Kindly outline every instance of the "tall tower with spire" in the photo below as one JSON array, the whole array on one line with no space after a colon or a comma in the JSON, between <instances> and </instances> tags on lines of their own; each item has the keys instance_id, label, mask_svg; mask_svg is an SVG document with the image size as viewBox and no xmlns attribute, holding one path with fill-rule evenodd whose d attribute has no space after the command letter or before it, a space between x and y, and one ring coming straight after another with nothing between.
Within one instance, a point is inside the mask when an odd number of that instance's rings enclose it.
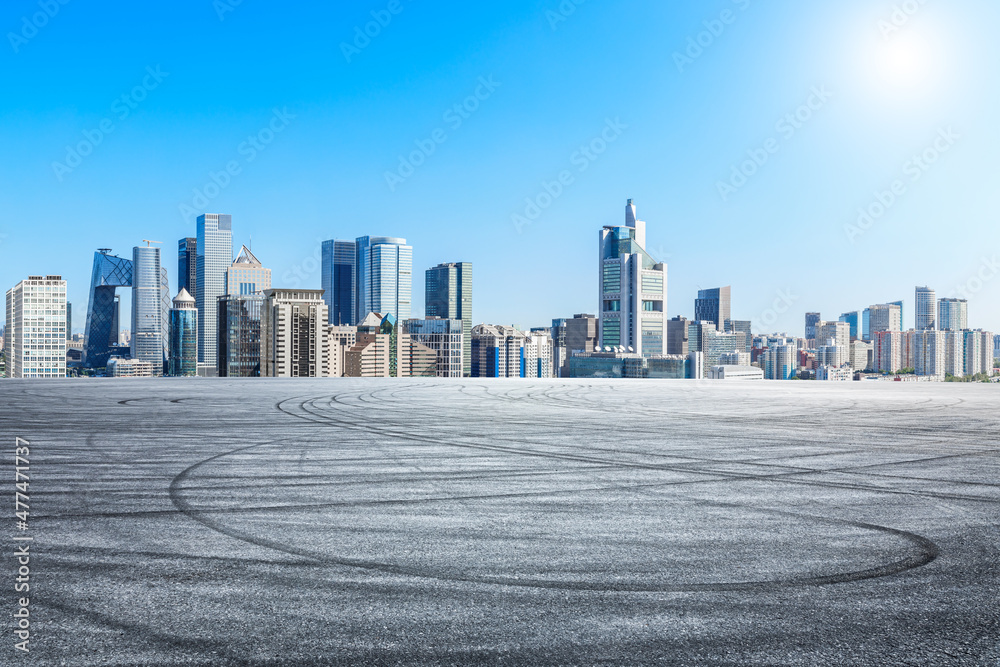
<instances>
[{"instance_id":1,"label":"tall tower with spire","mask_svg":"<svg viewBox=\"0 0 1000 667\"><path fill-rule=\"evenodd\" d=\"M604 226L599 235L599 288L600 336L601 346L630 351L647 356L667 354L666 328L667 265L650 256L645 249L645 222L638 219L633 199L628 199L625 209L625 224L621 226Z\"/></svg>"}]
</instances>

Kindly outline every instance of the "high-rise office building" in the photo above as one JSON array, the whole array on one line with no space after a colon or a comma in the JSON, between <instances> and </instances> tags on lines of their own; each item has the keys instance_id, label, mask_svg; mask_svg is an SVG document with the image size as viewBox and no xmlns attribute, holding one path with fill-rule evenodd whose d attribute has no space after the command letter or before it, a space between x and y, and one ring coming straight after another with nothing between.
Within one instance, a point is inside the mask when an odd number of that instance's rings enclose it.
<instances>
[{"instance_id":1,"label":"high-rise office building","mask_svg":"<svg viewBox=\"0 0 1000 667\"><path fill-rule=\"evenodd\" d=\"M271 270L264 267L252 252L244 245L226 272L226 283L225 294L230 295L246 295L262 293L266 290L271 288Z\"/></svg>"},{"instance_id":2,"label":"high-rise office building","mask_svg":"<svg viewBox=\"0 0 1000 667\"><path fill-rule=\"evenodd\" d=\"M265 290L261 319L261 377L326 377L328 373L327 307L322 298L323 290L281 289Z\"/></svg>"},{"instance_id":3,"label":"high-rise office building","mask_svg":"<svg viewBox=\"0 0 1000 667\"><path fill-rule=\"evenodd\" d=\"M646 356L666 354L667 344L666 327L667 265L652 258L645 250L645 222L637 219L635 206L630 198L625 209L625 224L621 226L606 226L599 232L599 290L601 346L620 348Z\"/></svg>"},{"instance_id":4,"label":"high-rise office building","mask_svg":"<svg viewBox=\"0 0 1000 667\"><path fill-rule=\"evenodd\" d=\"M4 333L7 378L61 378L66 376L66 324L67 282L57 275L30 276L6 292L6 327Z\"/></svg>"},{"instance_id":5,"label":"high-rise office building","mask_svg":"<svg viewBox=\"0 0 1000 667\"><path fill-rule=\"evenodd\" d=\"M898 332L902 330L902 310L898 304L877 304L869 307L869 321L870 335L874 338L875 334L885 331Z\"/></svg>"},{"instance_id":6,"label":"high-rise office building","mask_svg":"<svg viewBox=\"0 0 1000 667\"><path fill-rule=\"evenodd\" d=\"M768 348L765 354L765 378L772 380L789 380L796 376L797 368L797 350L795 345L775 345Z\"/></svg>"},{"instance_id":7,"label":"high-rise office building","mask_svg":"<svg viewBox=\"0 0 1000 667\"><path fill-rule=\"evenodd\" d=\"M193 296L197 293L197 237L182 238L178 242L178 290L183 289Z\"/></svg>"},{"instance_id":8,"label":"high-rise office building","mask_svg":"<svg viewBox=\"0 0 1000 667\"><path fill-rule=\"evenodd\" d=\"M362 236L356 240L356 274L357 300L355 318L360 323L369 312L377 312L384 316L391 314L400 322L411 318L412 269L412 249L403 238Z\"/></svg>"},{"instance_id":9,"label":"high-rise office building","mask_svg":"<svg viewBox=\"0 0 1000 667\"><path fill-rule=\"evenodd\" d=\"M915 329L919 331L926 330L932 330L936 328L937 302L935 290L928 287L915 287L915 306L916 310L915 321Z\"/></svg>"},{"instance_id":10,"label":"high-rise office building","mask_svg":"<svg viewBox=\"0 0 1000 667\"><path fill-rule=\"evenodd\" d=\"M199 332L198 338L199 352L199 363L214 366L217 362L218 331L217 299L226 294L226 274L233 261L232 232L232 216L225 214L205 214L197 217L197 252L196 303L199 314L198 318Z\"/></svg>"},{"instance_id":11,"label":"high-rise office building","mask_svg":"<svg viewBox=\"0 0 1000 667\"><path fill-rule=\"evenodd\" d=\"M721 357L726 354L733 353L746 353L746 335L742 332L723 333L712 327L705 327L703 332L704 348L704 364L706 369L722 364Z\"/></svg>"},{"instance_id":12,"label":"high-rise office building","mask_svg":"<svg viewBox=\"0 0 1000 667\"><path fill-rule=\"evenodd\" d=\"M169 352L168 375L178 377L189 377L197 375L197 335L198 331L197 320L198 314L195 301L185 288L181 288L174 299L169 319Z\"/></svg>"},{"instance_id":13,"label":"high-rise office building","mask_svg":"<svg viewBox=\"0 0 1000 667\"><path fill-rule=\"evenodd\" d=\"M163 376L169 350L169 326L168 321L169 303L169 287L165 283L165 272L161 264L160 247L133 247L132 318L131 359L149 362L153 369L153 376Z\"/></svg>"},{"instance_id":14,"label":"high-rise office building","mask_svg":"<svg viewBox=\"0 0 1000 667\"><path fill-rule=\"evenodd\" d=\"M716 325L718 330L723 330L725 321L731 319L731 286L726 286L698 291L698 297L695 301L695 321L709 321Z\"/></svg>"},{"instance_id":15,"label":"high-rise office building","mask_svg":"<svg viewBox=\"0 0 1000 667\"><path fill-rule=\"evenodd\" d=\"M839 318L839 322L846 322L849 326L849 334L852 341L862 339L862 334L863 316L861 311L852 311L841 314Z\"/></svg>"},{"instance_id":16,"label":"high-rise office building","mask_svg":"<svg viewBox=\"0 0 1000 667\"><path fill-rule=\"evenodd\" d=\"M746 339L745 344L745 352L749 353L752 348L753 335L752 330L752 322L748 320L725 320L725 333L734 333L739 332L744 334Z\"/></svg>"},{"instance_id":17,"label":"high-rise office building","mask_svg":"<svg viewBox=\"0 0 1000 667\"><path fill-rule=\"evenodd\" d=\"M811 312L805 314L805 338L808 340L814 340L816 337L816 328L821 319L821 313Z\"/></svg>"},{"instance_id":18,"label":"high-rise office building","mask_svg":"<svg viewBox=\"0 0 1000 667\"><path fill-rule=\"evenodd\" d=\"M467 262L441 264L425 271L425 314L427 318L457 319L463 322L464 343L463 358L463 372L465 376L471 375L472 286L473 282L472 264Z\"/></svg>"},{"instance_id":19,"label":"high-rise office building","mask_svg":"<svg viewBox=\"0 0 1000 667\"><path fill-rule=\"evenodd\" d=\"M226 295L218 299L218 334L217 373L218 377L261 377L261 322L264 297L262 293Z\"/></svg>"},{"instance_id":20,"label":"high-rise office building","mask_svg":"<svg viewBox=\"0 0 1000 667\"><path fill-rule=\"evenodd\" d=\"M357 295L356 271L357 265L357 244L353 241L329 240L322 242L321 277L321 285L324 291L324 300L328 307L329 325L356 325Z\"/></svg>"},{"instance_id":21,"label":"high-rise office building","mask_svg":"<svg viewBox=\"0 0 1000 667\"><path fill-rule=\"evenodd\" d=\"M464 365L464 322L459 319L428 318L407 320L404 324L404 331L411 340L433 350L436 355L436 377L459 378L465 376Z\"/></svg>"},{"instance_id":22,"label":"high-rise office building","mask_svg":"<svg viewBox=\"0 0 1000 667\"><path fill-rule=\"evenodd\" d=\"M849 323L840 321L836 322L822 321L816 325L816 334L815 338L817 347L830 345L832 340L832 345L845 348L849 346L851 340Z\"/></svg>"},{"instance_id":23,"label":"high-rise office building","mask_svg":"<svg viewBox=\"0 0 1000 667\"><path fill-rule=\"evenodd\" d=\"M104 368L111 354L111 345L119 345L119 299L116 293L119 287L132 287L133 277L133 260L110 255L111 249L103 248L95 252L85 328L84 349L84 363L91 368Z\"/></svg>"},{"instance_id":24,"label":"high-rise office building","mask_svg":"<svg viewBox=\"0 0 1000 667\"><path fill-rule=\"evenodd\" d=\"M66 339L71 341L72 337L72 325L73 321L72 314L72 304L67 301L66 308Z\"/></svg>"},{"instance_id":25,"label":"high-rise office building","mask_svg":"<svg viewBox=\"0 0 1000 667\"><path fill-rule=\"evenodd\" d=\"M689 338L690 330L689 328L690 320L682 316L678 316L667 321L667 339L668 337L667 352L670 355L687 355L689 352Z\"/></svg>"},{"instance_id":26,"label":"high-rise office building","mask_svg":"<svg viewBox=\"0 0 1000 667\"><path fill-rule=\"evenodd\" d=\"M954 331L960 331L968 329L968 301L964 299L950 298L943 298L938 301L938 309L937 328L941 330Z\"/></svg>"}]
</instances>

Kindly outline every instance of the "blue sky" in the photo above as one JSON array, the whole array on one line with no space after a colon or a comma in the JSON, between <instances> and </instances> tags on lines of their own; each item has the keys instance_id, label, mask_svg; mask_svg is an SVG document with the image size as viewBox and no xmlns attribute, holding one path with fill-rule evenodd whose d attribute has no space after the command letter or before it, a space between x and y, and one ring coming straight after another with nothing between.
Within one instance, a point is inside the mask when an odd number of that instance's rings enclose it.
<instances>
[{"instance_id":1,"label":"blue sky","mask_svg":"<svg viewBox=\"0 0 1000 667\"><path fill-rule=\"evenodd\" d=\"M669 264L668 313L691 317L696 289L732 284L734 317L754 320L755 329L802 333L805 310L831 317L875 303L905 299L908 326L912 326L914 285L931 285L942 296L969 296L970 325L1000 331L997 201L1000 89L996 84L1000 45L988 29L1000 20L1000 6L987 0L810 3L715 0L706 2L511 0L500 3L433 3L422 0L335 3L187 0L160 7L144 3L12 0L0 6L0 83L0 284L6 289L30 274L62 273L69 281L76 329L82 331L92 254L100 246L125 256L145 238L163 242L163 258L176 288L176 240L193 233L196 212L232 213L237 247L252 237L255 254L274 272L275 286L319 287L318 250L321 239L376 235L405 236L414 247L414 314L423 313L423 270L445 260L475 264L474 319L529 327L597 308L597 230L622 220L625 200L633 197L647 229L649 251ZM859 221L859 209L879 214ZM84 157L70 155L83 142Z\"/></svg>"}]
</instances>

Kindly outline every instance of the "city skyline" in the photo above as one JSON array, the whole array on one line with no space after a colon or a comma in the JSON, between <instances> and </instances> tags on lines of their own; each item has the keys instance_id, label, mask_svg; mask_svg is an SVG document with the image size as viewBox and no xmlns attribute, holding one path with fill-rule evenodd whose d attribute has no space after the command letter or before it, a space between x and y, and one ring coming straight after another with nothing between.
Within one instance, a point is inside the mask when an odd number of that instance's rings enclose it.
<instances>
[{"instance_id":1,"label":"city skyline","mask_svg":"<svg viewBox=\"0 0 1000 667\"><path fill-rule=\"evenodd\" d=\"M64 274L78 313L86 297L87 261L79 261L78 248L111 247L122 256L144 236L168 242L195 235L195 214L224 210L241 222L235 243L253 242L281 286L318 289L320 242L383 231L404 235L413 247L416 270L459 259L481 267L475 310L482 320L534 326L573 312L593 312L592 245L582 230L618 223L617 200L633 196L652 225L647 249L671 267L667 316L689 315L690 294L722 284L735 287L733 318L759 321L783 295L795 302L767 327L798 334L803 310L837 313L904 295L909 318L914 283L934 285L939 297L968 298L974 324L1000 331L1000 283L993 254L973 251L997 245L989 187L1000 142L992 120L1000 106L995 92L977 87L977 62L997 51L985 30L1000 8L972 0L947 4L926 4L896 27L891 4L848 2L834 7L769 6L746 2L690 7L641 2L626 7L583 4L564 17L557 2L515 2L457 12L409 3L360 53L342 49L385 3L316 9L310 20L243 3L220 16L210 6L173 8L139 34L123 35L115 12L106 25L67 6L26 43L11 45L3 81L13 90L45 84L32 99L11 97L0 106L10 158L3 168L0 281L7 286L38 272ZM286 34L321 31L291 48L252 53L244 36L257 30ZM77 161L66 157L107 119L114 128ZM182 31L210 46L198 57L178 51L171 37ZM30 5L11 4L0 11L0 22L16 34ZM820 251L851 268L834 281L815 258ZM510 295L530 291L535 280L565 286L558 294L538 293L525 302ZM626 38L636 48L610 56L590 46ZM450 35L449 49L411 49L434 35ZM416 281L411 312L423 312L423 285ZM507 256L533 271L505 275ZM163 252L172 285L180 285L169 249ZM916 77L912 65L921 58L935 65ZM301 77L264 77L259 74L302 70ZM755 73L769 70L781 74L763 83ZM964 234L947 233L957 216Z\"/></svg>"}]
</instances>

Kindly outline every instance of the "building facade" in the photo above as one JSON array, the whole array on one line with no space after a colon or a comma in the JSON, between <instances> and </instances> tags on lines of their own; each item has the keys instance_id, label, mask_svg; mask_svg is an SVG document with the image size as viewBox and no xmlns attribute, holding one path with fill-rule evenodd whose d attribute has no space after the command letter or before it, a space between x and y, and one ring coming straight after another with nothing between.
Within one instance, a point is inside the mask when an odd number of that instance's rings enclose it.
<instances>
[{"instance_id":1,"label":"building facade","mask_svg":"<svg viewBox=\"0 0 1000 667\"><path fill-rule=\"evenodd\" d=\"M198 331L196 302L186 289L182 288L174 299L169 319L169 351L168 374L175 377L191 377L197 375L197 335Z\"/></svg>"},{"instance_id":2,"label":"building facade","mask_svg":"<svg viewBox=\"0 0 1000 667\"><path fill-rule=\"evenodd\" d=\"M463 375L471 376L471 332L472 328L473 268L470 262L444 263L425 271L425 317L449 320L461 320L463 329Z\"/></svg>"},{"instance_id":3,"label":"building facade","mask_svg":"<svg viewBox=\"0 0 1000 667\"><path fill-rule=\"evenodd\" d=\"M723 330L725 321L731 319L731 286L699 290L697 299L695 301L694 320L713 322L718 330Z\"/></svg>"},{"instance_id":4,"label":"building facade","mask_svg":"<svg viewBox=\"0 0 1000 667\"><path fill-rule=\"evenodd\" d=\"M282 289L265 290L261 316L261 376L266 377L324 377L328 375L328 339L326 331L328 316L327 307L322 297L323 290Z\"/></svg>"},{"instance_id":5,"label":"building facade","mask_svg":"<svg viewBox=\"0 0 1000 667\"><path fill-rule=\"evenodd\" d=\"M870 335L874 339L877 333L885 331L894 332L898 332L902 331L902 310L900 306L896 304L879 304L868 307Z\"/></svg>"},{"instance_id":6,"label":"building facade","mask_svg":"<svg viewBox=\"0 0 1000 667\"><path fill-rule=\"evenodd\" d=\"M7 378L62 378L66 376L66 324L67 282L58 275L30 276L6 292L6 327L4 333Z\"/></svg>"},{"instance_id":7,"label":"building facade","mask_svg":"<svg viewBox=\"0 0 1000 667\"><path fill-rule=\"evenodd\" d=\"M232 232L232 216L225 214L205 214L197 217L196 302L198 313L199 333L198 337L199 351L199 364L217 364L218 331L217 299L226 294L226 280L227 272L233 261Z\"/></svg>"},{"instance_id":8,"label":"building facade","mask_svg":"<svg viewBox=\"0 0 1000 667\"><path fill-rule=\"evenodd\" d=\"M331 239L322 242L321 273L321 285L324 291L324 300L327 304L329 325L354 326L360 321L356 318L357 298L356 270L357 266L357 242Z\"/></svg>"},{"instance_id":9,"label":"building facade","mask_svg":"<svg viewBox=\"0 0 1000 667\"><path fill-rule=\"evenodd\" d=\"M182 289L194 296L197 292L197 237L189 237L178 240L178 291Z\"/></svg>"},{"instance_id":10,"label":"building facade","mask_svg":"<svg viewBox=\"0 0 1000 667\"><path fill-rule=\"evenodd\" d=\"M765 357L765 367L764 365L765 378L771 380L789 380L795 377L797 373L797 348L792 345L775 345L768 348Z\"/></svg>"},{"instance_id":11,"label":"building facade","mask_svg":"<svg viewBox=\"0 0 1000 667\"><path fill-rule=\"evenodd\" d=\"M150 362L154 376L163 376L169 352L169 288L166 282L166 271L161 265L160 249L156 247L134 247L133 251L132 308L132 318L131 359Z\"/></svg>"},{"instance_id":12,"label":"building facade","mask_svg":"<svg viewBox=\"0 0 1000 667\"><path fill-rule=\"evenodd\" d=\"M951 331L962 331L968 329L968 301L965 299L949 298L943 298L938 301L938 310L937 327L940 330Z\"/></svg>"},{"instance_id":13,"label":"building facade","mask_svg":"<svg viewBox=\"0 0 1000 667\"><path fill-rule=\"evenodd\" d=\"M356 240L356 282L357 288L356 321L360 322L370 312L393 315L399 322L411 318L412 266L412 249L403 238L362 236Z\"/></svg>"},{"instance_id":14,"label":"building facade","mask_svg":"<svg viewBox=\"0 0 1000 667\"><path fill-rule=\"evenodd\" d=\"M811 312L805 314L805 338L808 340L813 340L816 338L817 330L817 326L822 319L820 313Z\"/></svg>"},{"instance_id":15,"label":"building facade","mask_svg":"<svg viewBox=\"0 0 1000 667\"><path fill-rule=\"evenodd\" d=\"M599 232L599 274L600 334L602 347L620 348L646 356L667 354L666 340L667 268L665 264L654 259L645 251L645 222L637 220L635 207L630 198L626 206L625 224L621 226L606 226Z\"/></svg>"},{"instance_id":16,"label":"building facade","mask_svg":"<svg viewBox=\"0 0 1000 667\"><path fill-rule=\"evenodd\" d=\"M218 377L261 377L262 332L261 328L264 299L263 293L226 295L218 299L218 344L216 369Z\"/></svg>"},{"instance_id":17,"label":"building facade","mask_svg":"<svg viewBox=\"0 0 1000 667\"><path fill-rule=\"evenodd\" d=\"M271 270L264 267L252 252L244 245L226 272L226 280L225 295L246 295L262 293L266 290L271 288Z\"/></svg>"},{"instance_id":18,"label":"building facade","mask_svg":"<svg viewBox=\"0 0 1000 667\"><path fill-rule=\"evenodd\" d=\"M119 344L120 314L120 302L117 293L117 288L132 287L133 277L133 260L110 255L111 249L103 248L95 251L84 339L84 364L91 368L104 368L111 355L111 347Z\"/></svg>"},{"instance_id":19,"label":"building facade","mask_svg":"<svg viewBox=\"0 0 1000 667\"><path fill-rule=\"evenodd\" d=\"M407 320L404 324L404 331L412 340L434 351L436 355L436 377L460 378L466 376L464 362L465 338L465 323L459 319L428 318Z\"/></svg>"},{"instance_id":20,"label":"building facade","mask_svg":"<svg viewBox=\"0 0 1000 667\"><path fill-rule=\"evenodd\" d=\"M915 287L915 329L918 331L936 329L937 301L935 290L925 286L925 287Z\"/></svg>"}]
</instances>

